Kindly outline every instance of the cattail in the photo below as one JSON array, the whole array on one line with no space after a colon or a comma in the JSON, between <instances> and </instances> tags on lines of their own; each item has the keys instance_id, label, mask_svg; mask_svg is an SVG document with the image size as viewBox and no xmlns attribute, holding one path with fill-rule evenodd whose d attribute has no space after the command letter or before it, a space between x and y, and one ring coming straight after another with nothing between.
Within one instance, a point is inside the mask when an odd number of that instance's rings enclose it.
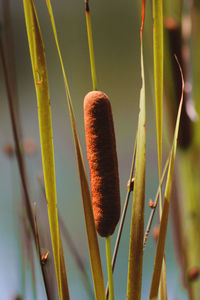
<instances>
[{"instance_id":1,"label":"cattail","mask_svg":"<svg viewBox=\"0 0 200 300\"><path fill-rule=\"evenodd\" d=\"M109 99L103 92L97 91L92 91L85 96L84 103L84 111L85 133L86 138L87 154L90 170L90 176L92 200L93 210L96 228L98 233L103 237L107 237L113 233L120 217L120 199L119 182L118 167L115 137L111 106Z\"/></svg>"},{"instance_id":2,"label":"cattail","mask_svg":"<svg viewBox=\"0 0 200 300\"><path fill-rule=\"evenodd\" d=\"M183 54L183 47L184 41L181 34L181 27L176 20L170 17L166 17L164 21L165 30L166 36L166 57L167 57L165 70L167 70L164 76L164 84L166 99L167 103L168 115L171 131L171 136L173 136L177 115L179 105L182 91L182 82L179 67L174 57L175 53L181 66L183 71L184 78L187 83L188 75L188 69L187 67L188 63L186 58ZM191 95L190 91L189 94L185 88L184 93L184 103L182 107L181 117L180 122L178 140L178 146L183 150L188 148L191 144L192 139L193 135L193 127L191 119L188 114L186 107L188 107L190 102Z\"/></svg>"}]
</instances>

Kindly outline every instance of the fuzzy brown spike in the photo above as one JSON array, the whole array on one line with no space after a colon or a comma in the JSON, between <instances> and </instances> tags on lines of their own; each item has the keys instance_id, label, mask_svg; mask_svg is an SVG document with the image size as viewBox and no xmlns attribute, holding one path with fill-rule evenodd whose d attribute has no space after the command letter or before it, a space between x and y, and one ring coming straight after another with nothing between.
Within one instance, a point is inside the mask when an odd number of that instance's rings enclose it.
<instances>
[{"instance_id":1,"label":"fuzzy brown spike","mask_svg":"<svg viewBox=\"0 0 200 300\"><path fill-rule=\"evenodd\" d=\"M182 51L183 47L183 39L181 33L181 27L175 19L170 17L166 17L164 21L165 30L167 41L168 49L168 53L170 61L166 61L167 64L171 63L171 70L169 74L165 73L165 91L167 103L167 106L169 110L169 119L171 126L171 135L173 136L174 127L175 127L177 113L180 99L182 91L182 83L180 75L180 71L177 63L174 57L175 54L183 70L184 78L187 78L187 61L184 59ZM191 144L193 132L192 122L187 113L186 108L186 103L188 100L190 95L184 90L184 104L182 108L179 131L178 140L178 146L183 150L188 148ZM172 78L174 86L172 91L171 89L170 91L169 80L170 73Z\"/></svg>"},{"instance_id":2,"label":"fuzzy brown spike","mask_svg":"<svg viewBox=\"0 0 200 300\"><path fill-rule=\"evenodd\" d=\"M108 97L103 92L97 91L92 91L85 96L84 103L84 111L85 133L86 138L87 154L90 170L91 191L94 216L97 232L103 237L113 234L120 217L120 199L119 182L118 167L115 138L113 120L110 102Z\"/></svg>"}]
</instances>

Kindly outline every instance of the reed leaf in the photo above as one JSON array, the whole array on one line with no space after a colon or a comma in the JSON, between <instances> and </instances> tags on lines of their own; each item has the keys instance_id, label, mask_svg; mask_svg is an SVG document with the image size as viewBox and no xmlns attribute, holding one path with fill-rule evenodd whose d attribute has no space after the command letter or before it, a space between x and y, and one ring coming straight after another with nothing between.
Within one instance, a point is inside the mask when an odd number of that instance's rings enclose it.
<instances>
[{"instance_id":1,"label":"reed leaf","mask_svg":"<svg viewBox=\"0 0 200 300\"><path fill-rule=\"evenodd\" d=\"M84 163L80 144L78 135L74 113L73 107L70 94L66 75L63 62L58 40L55 22L54 19L53 12L50 0L46 0L46 2L50 17L53 31L61 66L64 80L65 88L68 104L70 115L73 134L76 152L77 161L82 195L83 205L85 217L87 235L91 266L94 285L95 295L97 300L101 300L105 299L105 288L102 269L99 249L97 235L94 220L92 207L91 202L88 182Z\"/></svg>"},{"instance_id":2,"label":"reed leaf","mask_svg":"<svg viewBox=\"0 0 200 300\"><path fill-rule=\"evenodd\" d=\"M142 15L141 38L141 67L142 87L140 93L140 109L138 122L137 139L136 153L135 172L135 176L133 198L132 212L131 229L130 237L129 256L128 272L127 293L127 300L135 299L136 300L140 300L141 298L142 275L143 257L143 246L144 224L144 213L145 191L145 142L146 138L145 129L145 80L144 72L143 55L143 44L142 37L144 21L145 1L143 0Z\"/></svg>"},{"instance_id":3,"label":"reed leaf","mask_svg":"<svg viewBox=\"0 0 200 300\"><path fill-rule=\"evenodd\" d=\"M67 297L63 297L62 289L63 277L63 270L61 270L60 251L61 247L60 242L60 237L58 221L56 188L55 169L54 158L53 139L51 115L51 111L49 99L48 81L45 56L43 43L39 26L39 24L33 0L24 0L24 8L27 32L30 52L35 86L36 90L38 107L39 127L40 131L41 147L43 166L45 186L50 227L53 250L56 271L57 281L60 299L69 299L69 295L67 292ZM68 285L65 279L65 289L68 290Z\"/></svg>"},{"instance_id":4,"label":"reed leaf","mask_svg":"<svg viewBox=\"0 0 200 300\"><path fill-rule=\"evenodd\" d=\"M182 81L182 92L181 99L178 112L176 124L174 136L170 159L168 170L167 179L164 196L163 212L162 213L160 225L160 229L158 241L157 245L156 254L152 278L150 294L149 299L152 300L156 300L158 295L158 291L161 273L163 263L165 244L166 239L169 209L171 192L175 160L177 144L178 135L180 120L181 113L183 100L184 82L181 68L179 64L178 62L178 64L180 69Z\"/></svg>"},{"instance_id":5,"label":"reed leaf","mask_svg":"<svg viewBox=\"0 0 200 300\"><path fill-rule=\"evenodd\" d=\"M158 161L159 181L161 181L162 156L162 126L163 120L162 122L163 114L163 0L153 0L153 11L154 25L153 30L154 52L154 70L155 92L156 114L157 141L158 157ZM165 260L164 258L162 273L161 277L160 296L161 300L167 300L167 290L166 273L166 269ZM159 206L160 218L162 213L162 207L161 188L160 191L160 199Z\"/></svg>"},{"instance_id":6,"label":"reed leaf","mask_svg":"<svg viewBox=\"0 0 200 300\"><path fill-rule=\"evenodd\" d=\"M163 13L162 0L154 0L153 3L153 11L154 25L153 29L154 43L154 68L155 90L156 113L157 136L158 156L158 158L159 178L161 175L162 151L162 126L163 104Z\"/></svg>"}]
</instances>

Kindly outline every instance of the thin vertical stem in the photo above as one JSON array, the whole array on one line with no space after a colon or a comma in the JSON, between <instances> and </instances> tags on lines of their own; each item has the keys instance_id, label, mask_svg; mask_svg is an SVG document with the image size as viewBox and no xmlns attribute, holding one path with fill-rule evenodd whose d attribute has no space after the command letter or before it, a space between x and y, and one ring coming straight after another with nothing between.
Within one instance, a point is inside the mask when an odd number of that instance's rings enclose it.
<instances>
[{"instance_id":1,"label":"thin vertical stem","mask_svg":"<svg viewBox=\"0 0 200 300\"><path fill-rule=\"evenodd\" d=\"M94 51L93 42L92 31L91 20L90 15L89 2L88 0L85 0L85 4L86 22L87 27L88 41L89 51L90 57L91 73L93 86L93 90L97 90L97 79L96 75L95 60Z\"/></svg>"},{"instance_id":2,"label":"thin vertical stem","mask_svg":"<svg viewBox=\"0 0 200 300\"><path fill-rule=\"evenodd\" d=\"M115 264L118 252L118 250L121 238L123 228L126 215L127 209L129 203L130 195L133 190L134 186L134 181L131 189L131 183L133 178L133 174L135 165L135 161L136 147L137 137L136 137L133 154L131 166L131 169L129 177L129 184L128 189L125 200L122 214L120 222L116 240L113 254L112 261L112 270L114 274L114 272ZM108 284L107 282L106 291L106 297L108 300L109 290Z\"/></svg>"},{"instance_id":3,"label":"thin vertical stem","mask_svg":"<svg viewBox=\"0 0 200 300\"><path fill-rule=\"evenodd\" d=\"M114 300L114 292L113 279L112 266L111 253L110 236L106 237L106 250L107 266L108 277L109 289L109 296L110 300Z\"/></svg>"},{"instance_id":4,"label":"thin vertical stem","mask_svg":"<svg viewBox=\"0 0 200 300\"><path fill-rule=\"evenodd\" d=\"M162 131L163 109L163 0L153 0L153 13L154 25L153 29L154 43L154 72L155 90L156 112L156 116L157 138L158 160L158 165L159 181L161 181L162 154ZM163 258L163 264L161 276L159 298L162 300L167 300L167 290L166 269L165 258ZM162 202L161 189L160 187L159 204L159 209L160 221L162 214Z\"/></svg>"}]
</instances>

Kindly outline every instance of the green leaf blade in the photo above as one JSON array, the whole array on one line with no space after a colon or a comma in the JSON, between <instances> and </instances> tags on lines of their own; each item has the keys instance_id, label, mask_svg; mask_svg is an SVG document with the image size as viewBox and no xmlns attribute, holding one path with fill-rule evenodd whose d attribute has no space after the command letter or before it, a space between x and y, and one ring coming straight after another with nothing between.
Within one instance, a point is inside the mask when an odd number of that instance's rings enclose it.
<instances>
[{"instance_id":1,"label":"green leaf blade","mask_svg":"<svg viewBox=\"0 0 200 300\"><path fill-rule=\"evenodd\" d=\"M162 134L163 112L163 66L164 62L163 55L163 0L153 0L153 13L154 23L153 30L154 52L154 70L155 92L156 114L157 141L158 157L158 163L159 181L161 180L162 158ZM163 262L163 266L161 278L160 293L160 300L167 300L167 287L166 274L166 270L165 259ZM160 192L160 199L159 206L160 218L162 213L162 206L161 189Z\"/></svg>"},{"instance_id":2,"label":"green leaf blade","mask_svg":"<svg viewBox=\"0 0 200 300\"><path fill-rule=\"evenodd\" d=\"M47 78L46 60L44 52L44 48L36 12L33 0L24 0L24 8L27 31L32 65L34 79L36 91L38 108L38 112L40 135L43 166L45 189L46 194L50 228L52 243L55 264L58 287L59 291L60 299L69 299L69 293L67 297L63 298L62 287L62 277L60 265L60 237L58 220L57 207L56 185L53 140L52 124L51 117L51 109L49 100L48 77ZM65 280L66 288L68 291L67 283Z\"/></svg>"},{"instance_id":3,"label":"green leaf blade","mask_svg":"<svg viewBox=\"0 0 200 300\"><path fill-rule=\"evenodd\" d=\"M158 158L159 178L161 174L162 154L162 129L163 107L163 7L162 0L154 0L153 3L153 9L154 25L153 29L154 43L154 69L155 87L155 91L156 113L156 118L157 136Z\"/></svg>"},{"instance_id":4,"label":"green leaf blade","mask_svg":"<svg viewBox=\"0 0 200 300\"><path fill-rule=\"evenodd\" d=\"M127 300L135 299L136 300L140 300L141 298L142 277L143 255L143 248L144 226L144 213L145 191L145 147L146 137L145 128L146 124L145 99L145 81L143 59L143 49L142 34L144 19L144 13L145 5L143 0L143 12L142 16L141 37L141 68L142 86L140 94L140 109L138 122L137 139L136 153L135 172L134 189L133 198L132 213L131 230L130 236L129 257L128 271L127 294Z\"/></svg>"}]
</instances>

